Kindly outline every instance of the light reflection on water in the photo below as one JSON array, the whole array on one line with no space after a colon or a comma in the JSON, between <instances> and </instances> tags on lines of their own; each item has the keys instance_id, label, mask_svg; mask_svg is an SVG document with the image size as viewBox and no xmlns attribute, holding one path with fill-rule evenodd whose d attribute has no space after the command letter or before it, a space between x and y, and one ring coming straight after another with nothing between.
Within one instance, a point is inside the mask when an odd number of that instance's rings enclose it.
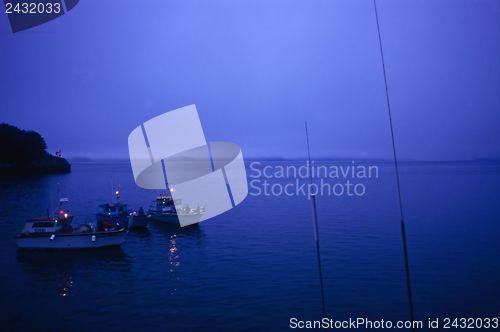
<instances>
[{"instance_id":1,"label":"light reflection on water","mask_svg":"<svg viewBox=\"0 0 500 332\"><path fill-rule=\"evenodd\" d=\"M65 272L62 277L62 282L59 287L59 295L63 297L69 296L71 292L72 287L74 286L74 282L73 278L69 274Z\"/></svg>"},{"instance_id":2,"label":"light reflection on water","mask_svg":"<svg viewBox=\"0 0 500 332\"><path fill-rule=\"evenodd\" d=\"M178 280L179 280L179 276L176 272L177 268L179 268L180 264L180 255L176 246L176 236L175 234L170 236L169 246L168 253L168 259L170 266L169 272L173 274L172 275L171 279ZM169 295L173 295L177 291L177 287L172 287Z\"/></svg>"},{"instance_id":3,"label":"light reflection on water","mask_svg":"<svg viewBox=\"0 0 500 332\"><path fill-rule=\"evenodd\" d=\"M73 251L69 252L61 251L38 251L34 250L24 251L17 251L17 259L21 268L24 272L24 276L29 280L24 286L28 289L36 289L39 293L43 292L46 297L50 298L56 295L62 298L69 298L74 296L74 291L79 289L88 289L89 283L94 285L91 274L97 273L104 275L112 275L117 272L126 272L131 270L131 260L121 248L113 248L108 250L86 251ZM109 279L106 283L113 279Z\"/></svg>"}]
</instances>

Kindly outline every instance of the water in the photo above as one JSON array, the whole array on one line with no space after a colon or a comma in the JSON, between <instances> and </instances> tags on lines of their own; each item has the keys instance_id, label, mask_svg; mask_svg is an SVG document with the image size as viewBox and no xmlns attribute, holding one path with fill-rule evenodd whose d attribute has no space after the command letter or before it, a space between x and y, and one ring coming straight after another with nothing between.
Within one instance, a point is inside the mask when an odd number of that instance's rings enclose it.
<instances>
[{"instance_id":1,"label":"water","mask_svg":"<svg viewBox=\"0 0 500 332\"><path fill-rule=\"evenodd\" d=\"M147 232L130 233L122 249L72 253L25 253L16 251L15 238L25 219L42 214L57 200L56 184L60 182L62 195L69 197L76 224L92 218L98 204L112 200L111 180L122 191L122 199L134 207L147 206L157 193L135 187L128 162L100 162L96 163L74 163L72 174L23 179L2 180L0 190L1 322L4 330L99 331L150 330L178 331L199 328L216 331L287 331L290 317L318 320L321 312L310 203L305 197L281 197L250 196L238 207L191 230L171 230L151 223ZM500 308L500 203L500 163L406 163L402 165L402 186L407 218L406 224L417 320L432 317L481 317L498 315ZM401 238L394 179L391 165L379 163L379 178L366 181L366 194L361 197L318 197L318 207L327 312L333 318L366 317L372 319L407 319L408 313Z\"/></svg>"}]
</instances>

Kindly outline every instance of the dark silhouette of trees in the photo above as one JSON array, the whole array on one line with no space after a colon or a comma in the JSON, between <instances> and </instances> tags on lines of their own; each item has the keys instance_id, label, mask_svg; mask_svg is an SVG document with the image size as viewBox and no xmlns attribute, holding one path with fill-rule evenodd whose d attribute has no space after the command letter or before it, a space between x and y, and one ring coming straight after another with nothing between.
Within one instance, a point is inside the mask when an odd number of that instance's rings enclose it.
<instances>
[{"instance_id":1,"label":"dark silhouette of trees","mask_svg":"<svg viewBox=\"0 0 500 332\"><path fill-rule=\"evenodd\" d=\"M0 124L0 162L7 163L23 163L34 160L39 160L47 154L46 149L47 147L45 141L39 133L32 131L26 131L11 125L3 123L4 124Z\"/></svg>"},{"instance_id":2,"label":"dark silhouette of trees","mask_svg":"<svg viewBox=\"0 0 500 332\"><path fill-rule=\"evenodd\" d=\"M0 126L0 169L7 171L37 171L45 173L49 172L69 172L70 166L66 159L55 157L47 153L47 146L45 141L41 135L34 131L27 131L3 122Z\"/></svg>"}]
</instances>

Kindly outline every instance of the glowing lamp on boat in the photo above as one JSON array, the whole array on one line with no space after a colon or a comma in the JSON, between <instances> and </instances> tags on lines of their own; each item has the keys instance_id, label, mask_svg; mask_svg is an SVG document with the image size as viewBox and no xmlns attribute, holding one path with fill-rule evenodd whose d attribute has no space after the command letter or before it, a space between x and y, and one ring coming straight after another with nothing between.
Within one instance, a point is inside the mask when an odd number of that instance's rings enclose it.
<instances>
[{"instance_id":1,"label":"glowing lamp on boat","mask_svg":"<svg viewBox=\"0 0 500 332\"><path fill-rule=\"evenodd\" d=\"M68 213L64 213L64 218L68 218Z\"/></svg>"},{"instance_id":2,"label":"glowing lamp on boat","mask_svg":"<svg viewBox=\"0 0 500 332\"><path fill-rule=\"evenodd\" d=\"M59 212L60 215L63 215L64 213L63 209L62 211L61 209Z\"/></svg>"}]
</instances>

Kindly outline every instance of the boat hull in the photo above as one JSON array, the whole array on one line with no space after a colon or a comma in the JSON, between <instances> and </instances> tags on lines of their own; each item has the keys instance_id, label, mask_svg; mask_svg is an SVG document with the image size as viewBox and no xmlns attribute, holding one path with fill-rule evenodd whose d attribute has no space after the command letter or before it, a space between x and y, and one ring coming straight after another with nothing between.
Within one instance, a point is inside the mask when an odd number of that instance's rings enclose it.
<instances>
[{"instance_id":1,"label":"boat hull","mask_svg":"<svg viewBox=\"0 0 500 332\"><path fill-rule=\"evenodd\" d=\"M173 225L179 225L179 221L176 215L170 214L151 213L151 219L155 221L156 221Z\"/></svg>"},{"instance_id":2,"label":"boat hull","mask_svg":"<svg viewBox=\"0 0 500 332\"><path fill-rule=\"evenodd\" d=\"M158 222L167 224L172 225L180 226L179 218L178 218L177 214L161 213L151 213L151 219ZM188 225L196 224L200 221L201 215L202 214L191 214L189 215L182 215L183 220L187 226Z\"/></svg>"},{"instance_id":3,"label":"boat hull","mask_svg":"<svg viewBox=\"0 0 500 332\"><path fill-rule=\"evenodd\" d=\"M122 230L99 232L77 233L70 233L66 234L62 233L49 234L51 233L37 234L22 234L17 236L16 242L19 249L89 249L119 246L125 241L127 231L123 229Z\"/></svg>"},{"instance_id":4,"label":"boat hull","mask_svg":"<svg viewBox=\"0 0 500 332\"><path fill-rule=\"evenodd\" d=\"M146 228L149 221L149 217L147 216L131 216L128 225L129 229L139 229Z\"/></svg>"},{"instance_id":5,"label":"boat hull","mask_svg":"<svg viewBox=\"0 0 500 332\"><path fill-rule=\"evenodd\" d=\"M103 230L108 227L116 227L120 228L122 227L127 228L128 226L129 218L128 214L110 215L98 213L96 216L97 226L99 230ZM106 224L110 224L107 227Z\"/></svg>"}]
</instances>

